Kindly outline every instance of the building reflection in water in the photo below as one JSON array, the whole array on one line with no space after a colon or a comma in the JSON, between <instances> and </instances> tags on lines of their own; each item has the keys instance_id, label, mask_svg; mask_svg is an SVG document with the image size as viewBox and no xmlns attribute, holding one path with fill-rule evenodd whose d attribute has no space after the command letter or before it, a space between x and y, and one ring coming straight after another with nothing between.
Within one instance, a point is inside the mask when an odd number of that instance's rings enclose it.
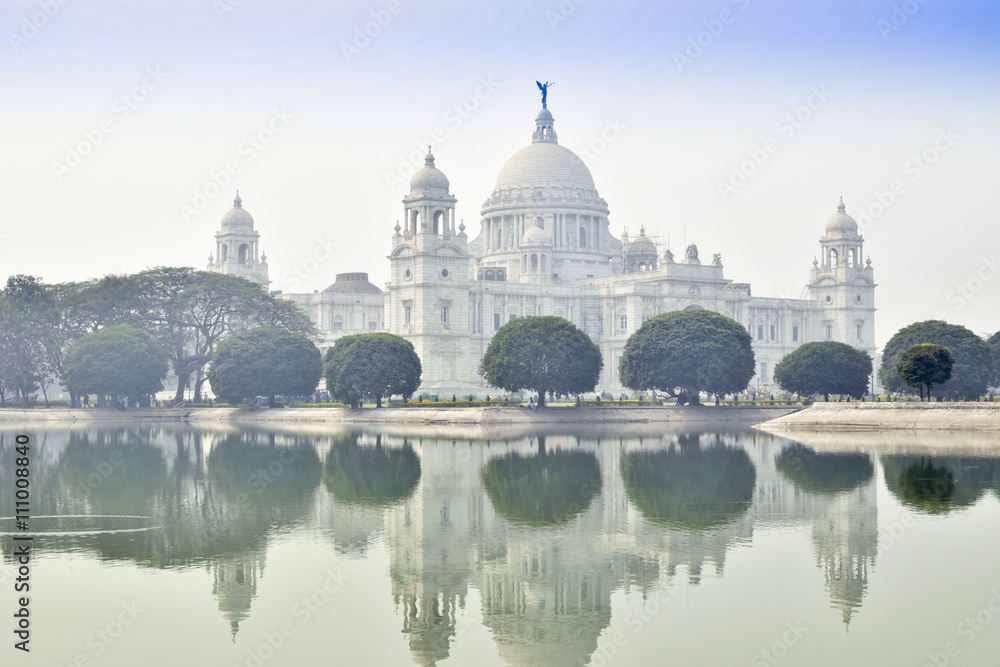
<instances>
[{"instance_id":1,"label":"building reflection in water","mask_svg":"<svg viewBox=\"0 0 1000 667\"><path fill-rule=\"evenodd\" d=\"M527 436L502 440L419 438L361 433L334 438L258 432L213 432L188 429L132 428L103 430L91 429L48 433L35 458L33 508L37 514L65 517L40 524L39 551L76 551L150 568L205 567L220 611L233 637L249 614L264 572L268 542L276 535L303 527L328 534L340 554L363 558L375 542L388 554L391 594L414 660L426 666L449 657L451 645L469 623L463 610L471 587L482 601L482 618L504 660L517 665L586 665L611 621L611 596L616 589L648 596L683 582L698 584L705 576L723 577L727 552L752 540L755 531L793 525L807 526L829 598L846 625L861 606L878 552L875 466L869 454L827 454L764 433L695 433L647 437ZM942 513L971 506L989 489L1000 490L996 459L970 457L939 458L887 455L880 458L886 485L902 504L921 512ZM13 515L10 497L0 498L0 513ZM12 484L10 467L0 469L0 485ZM91 532L72 535L74 524ZM138 532L111 532L125 526Z\"/></svg>"}]
</instances>

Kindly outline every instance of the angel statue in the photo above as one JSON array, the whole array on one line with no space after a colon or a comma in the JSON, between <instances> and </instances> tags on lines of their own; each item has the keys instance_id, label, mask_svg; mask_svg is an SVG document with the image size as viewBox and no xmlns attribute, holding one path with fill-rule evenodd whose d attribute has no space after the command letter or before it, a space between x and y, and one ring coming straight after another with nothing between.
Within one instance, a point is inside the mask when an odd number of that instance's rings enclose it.
<instances>
[{"instance_id":1,"label":"angel statue","mask_svg":"<svg viewBox=\"0 0 1000 667\"><path fill-rule=\"evenodd\" d=\"M547 108L547 88L554 84L554 82L547 82L544 84L536 80L537 87L541 90L542 94L542 104L543 108Z\"/></svg>"}]
</instances>

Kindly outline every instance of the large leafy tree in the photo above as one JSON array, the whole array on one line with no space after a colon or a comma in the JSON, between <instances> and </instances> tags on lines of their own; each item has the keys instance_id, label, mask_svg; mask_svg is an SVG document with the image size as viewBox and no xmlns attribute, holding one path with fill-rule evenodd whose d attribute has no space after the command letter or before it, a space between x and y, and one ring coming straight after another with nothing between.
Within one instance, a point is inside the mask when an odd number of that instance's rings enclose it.
<instances>
[{"instance_id":1,"label":"large leafy tree","mask_svg":"<svg viewBox=\"0 0 1000 667\"><path fill-rule=\"evenodd\" d=\"M921 400L923 400L925 387L928 401L931 399L931 386L942 384L950 379L954 362L950 350L946 347L934 344L926 343L911 346L900 357L897 368L900 379L909 386L919 387Z\"/></svg>"},{"instance_id":2,"label":"large leafy tree","mask_svg":"<svg viewBox=\"0 0 1000 667\"><path fill-rule=\"evenodd\" d=\"M774 368L774 380L787 391L802 395L822 394L827 401L830 393L841 394L859 398L868 393L868 383L872 370L872 361L868 354L841 342L824 341L806 343L785 356Z\"/></svg>"},{"instance_id":3,"label":"large leafy tree","mask_svg":"<svg viewBox=\"0 0 1000 667\"><path fill-rule=\"evenodd\" d=\"M538 393L539 405L544 405L546 391L555 394L578 394L594 390L604 364L600 350L583 331L564 318L551 316L516 318L503 326L493 336L481 361L479 372L490 385L512 392L527 388Z\"/></svg>"},{"instance_id":4,"label":"large leafy tree","mask_svg":"<svg viewBox=\"0 0 1000 667\"><path fill-rule=\"evenodd\" d=\"M648 319L627 341L620 362L619 371L622 384L630 389L663 391L672 395L684 389L695 403L701 391L721 395L739 392L746 388L754 373L754 355L750 335L741 324L725 316L708 310L684 310L665 313Z\"/></svg>"},{"instance_id":5,"label":"large leafy tree","mask_svg":"<svg viewBox=\"0 0 1000 667\"><path fill-rule=\"evenodd\" d=\"M977 335L965 327L938 320L930 320L912 324L900 329L887 343L884 349L879 378L883 386L890 391L902 391L905 385L898 372L898 364L903 353L911 346L924 343L932 343L950 348L954 363L951 379L939 386L937 391L940 396L962 399L974 399L985 394L987 387L994 375L993 359L989 345Z\"/></svg>"},{"instance_id":6,"label":"large leafy tree","mask_svg":"<svg viewBox=\"0 0 1000 667\"><path fill-rule=\"evenodd\" d=\"M64 380L68 389L76 395L93 393L99 396L111 396L114 401L119 397L129 397L135 399L153 394L162 389L162 383L169 369L166 354L152 335L129 325L118 325L105 328L77 340L66 352L64 363Z\"/></svg>"},{"instance_id":7,"label":"large leafy tree","mask_svg":"<svg viewBox=\"0 0 1000 667\"><path fill-rule=\"evenodd\" d=\"M345 336L337 340L324 356L324 371L329 392L338 401L358 407L363 400L375 400L379 408L383 399L398 394L407 400L419 387L422 370L420 360L412 344L401 337L385 333L371 333Z\"/></svg>"},{"instance_id":8,"label":"large leafy tree","mask_svg":"<svg viewBox=\"0 0 1000 667\"><path fill-rule=\"evenodd\" d=\"M240 277L185 268L158 267L133 275L137 302L134 307L138 316L167 349L178 381L175 400L180 401L191 378L195 378L194 395L200 396L204 379L204 369L220 341L232 333L252 328L277 326L292 332L313 336L317 332L307 315L294 304L281 302L261 289L259 285Z\"/></svg>"},{"instance_id":9,"label":"large leafy tree","mask_svg":"<svg viewBox=\"0 0 1000 667\"><path fill-rule=\"evenodd\" d=\"M310 394L314 392L322 374L321 352L307 336L273 328L256 328L232 334L220 343L213 356L208 374L209 380L216 395L231 403L255 396L268 396L273 406L275 394Z\"/></svg>"},{"instance_id":10,"label":"large leafy tree","mask_svg":"<svg viewBox=\"0 0 1000 667\"><path fill-rule=\"evenodd\" d=\"M35 277L26 275L15 275L8 278L6 285L0 293L0 384L14 392L17 398L27 403L31 395L41 388L47 404L46 385L58 375L63 339L59 329L60 316L56 301L50 290Z\"/></svg>"}]
</instances>

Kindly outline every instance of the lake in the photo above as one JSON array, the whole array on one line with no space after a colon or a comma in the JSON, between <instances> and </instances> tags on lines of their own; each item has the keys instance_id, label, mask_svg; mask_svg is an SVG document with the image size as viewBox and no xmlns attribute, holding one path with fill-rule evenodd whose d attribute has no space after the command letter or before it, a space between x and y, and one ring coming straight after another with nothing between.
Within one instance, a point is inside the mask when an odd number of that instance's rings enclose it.
<instances>
[{"instance_id":1,"label":"lake","mask_svg":"<svg viewBox=\"0 0 1000 667\"><path fill-rule=\"evenodd\" d=\"M575 432L431 428L248 430L161 425L28 431L31 458L29 531L16 529L16 431L0 431L0 524L4 553L0 574L5 664L60 666L206 665L232 667L327 665L751 665L929 665L996 666L1000 647L1000 448L982 434L772 436L760 432L699 424L696 431L667 425L579 427ZM13 615L19 608L14 536L30 536L30 654L16 652Z\"/></svg>"}]
</instances>

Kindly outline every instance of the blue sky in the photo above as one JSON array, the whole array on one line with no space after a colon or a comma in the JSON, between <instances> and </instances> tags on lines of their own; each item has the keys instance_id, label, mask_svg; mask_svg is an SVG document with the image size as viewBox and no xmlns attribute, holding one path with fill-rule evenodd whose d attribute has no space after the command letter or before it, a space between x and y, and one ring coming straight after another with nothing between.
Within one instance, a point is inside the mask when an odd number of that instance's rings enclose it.
<instances>
[{"instance_id":1,"label":"blue sky","mask_svg":"<svg viewBox=\"0 0 1000 667\"><path fill-rule=\"evenodd\" d=\"M6 159L0 161L0 264L3 274L30 273L55 283L164 265L204 266L236 186L257 222L276 290L322 290L340 272L365 270L378 285L388 278L388 243L406 191L406 164L428 137L459 201L458 214L476 234L480 208L505 160L529 141L539 103L535 79L554 81L549 101L561 143L585 156L610 210L614 234L644 225L679 248L693 241L706 254L721 252L729 279L753 284L755 295L799 296L825 225L842 194L850 214L870 213L863 231L878 283L877 339L882 342L909 322L940 316L981 333L998 330L1000 229L991 218L1000 130L1000 10L994 3L957 1L681 2L481 2L190 0L134 2L9 0L0 5L0 135ZM743 184L732 172L756 155L760 163ZM308 258L333 243L338 249L314 269ZM239 173L220 176L234 161Z\"/></svg>"}]
</instances>

